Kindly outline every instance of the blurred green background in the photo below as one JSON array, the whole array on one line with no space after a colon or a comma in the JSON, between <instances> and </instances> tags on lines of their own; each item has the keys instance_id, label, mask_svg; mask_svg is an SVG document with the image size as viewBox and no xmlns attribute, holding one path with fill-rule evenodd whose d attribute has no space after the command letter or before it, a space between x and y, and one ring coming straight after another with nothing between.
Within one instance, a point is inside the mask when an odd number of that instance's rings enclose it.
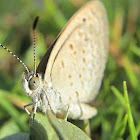
<instances>
[{"instance_id":1,"label":"blurred green background","mask_svg":"<svg viewBox=\"0 0 140 140\"><path fill-rule=\"evenodd\" d=\"M124 139L131 139L128 124L123 121L126 113L125 108L114 91L114 86L123 96L123 81L127 81L128 92L132 113L138 137L140 134L140 64L140 9L139 11L140 4L140 0L102 0L106 9L108 15L110 34L110 50L105 74L100 92L94 102L94 106L96 106L98 110L98 115L90 120L91 130L91 135L94 140ZM33 70L33 56L32 25L35 17L40 16L38 27L37 25L37 38L36 51L37 65L48 48L52 43L70 18L87 0L11 0L13 1L5 0L0 0L0 43L7 47L11 51L22 59L24 63L28 66L29 70ZM21 83L22 73L26 71L23 66L13 57L8 53L4 49L0 48L0 139L11 134L21 132L29 132L28 123L29 117L22 107L30 101L29 97L22 91Z\"/></svg>"}]
</instances>

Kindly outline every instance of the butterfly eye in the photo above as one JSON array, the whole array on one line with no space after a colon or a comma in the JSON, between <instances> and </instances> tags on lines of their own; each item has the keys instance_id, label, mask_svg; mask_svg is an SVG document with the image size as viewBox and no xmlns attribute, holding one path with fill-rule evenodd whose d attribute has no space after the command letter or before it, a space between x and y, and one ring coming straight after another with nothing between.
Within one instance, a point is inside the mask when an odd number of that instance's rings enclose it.
<instances>
[{"instance_id":1,"label":"butterfly eye","mask_svg":"<svg viewBox=\"0 0 140 140\"><path fill-rule=\"evenodd\" d=\"M37 77L32 77L29 82L29 87L31 90L35 90L39 87L40 83L39 78Z\"/></svg>"}]
</instances>

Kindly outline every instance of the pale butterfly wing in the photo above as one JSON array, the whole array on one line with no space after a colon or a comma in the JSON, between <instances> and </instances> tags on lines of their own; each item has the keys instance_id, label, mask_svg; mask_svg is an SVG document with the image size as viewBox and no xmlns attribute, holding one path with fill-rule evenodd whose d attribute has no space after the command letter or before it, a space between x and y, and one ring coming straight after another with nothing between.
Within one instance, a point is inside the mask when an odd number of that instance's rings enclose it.
<instances>
[{"instance_id":1,"label":"pale butterfly wing","mask_svg":"<svg viewBox=\"0 0 140 140\"><path fill-rule=\"evenodd\" d=\"M45 73L44 80L51 81L53 86L53 89L60 93L67 103L73 101L77 101L77 97L80 102L89 102L94 99L97 94L101 84L106 63L108 50L108 41L109 43L108 34L108 25L107 20L106 13L102 4L98 1L91 1L82 7L70 20L66 26L59 35L55 42L49 50L45 55L39 65L37 71Z\"/></svg>"}]
</instances>

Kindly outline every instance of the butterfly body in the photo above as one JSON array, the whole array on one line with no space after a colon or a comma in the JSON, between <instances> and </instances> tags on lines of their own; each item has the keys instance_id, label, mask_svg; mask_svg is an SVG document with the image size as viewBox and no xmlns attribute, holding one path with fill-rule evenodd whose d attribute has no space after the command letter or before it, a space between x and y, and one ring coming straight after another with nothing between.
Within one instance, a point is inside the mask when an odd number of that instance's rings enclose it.
<instances>
[{"instance_id":1,"label":"butterfly body","mask_svg":"<svg viewBox=\"0 0 140 140\"><path fill-rule=\"evenodd\" d=\"M106 14L103 5L99 1L95 0L88 3L79 10L70 20L66 26L59 35L54 43L45 55L41 61L37 69L37 74L29 74L27 77L23 74L22 85L24 90L27 94L32 99L32 103L25 106L32 105L34 106L34 115L37 108L41 109L44 112L49 109L56 114L63 114L68 111L68 117L74 119L88 119L92 117L97 114L97 109L87 104L95 98L99 90L103 76L104 71L107 59L108 49L108 26ZM30 113L26 110L28 114Z\"/></svg>"}]
</instances>

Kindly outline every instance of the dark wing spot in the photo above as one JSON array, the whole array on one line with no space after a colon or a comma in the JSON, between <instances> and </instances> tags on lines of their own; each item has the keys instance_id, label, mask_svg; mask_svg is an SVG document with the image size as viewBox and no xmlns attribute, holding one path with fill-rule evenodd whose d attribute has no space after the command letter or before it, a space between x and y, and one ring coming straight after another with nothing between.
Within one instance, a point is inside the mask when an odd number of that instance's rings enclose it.
<instances>
[{"instance_id":1,"label":"dark wing spot","mask_svg":"<svg viewBox=\"0 0 140 140\"><path fill-rule=\"evenodd\" d=\"M74 51L74 55L78 54L76 53L78 52Z\"/></svg>"},{"instance_id":2,"label":"dark wing spot","mask_svg":"<svg viewBox=\"0 0 140 140\"><path fill-rule=\"evenodd\" d=\"M72 99L71 95L70 97L69 95L69 101L73 100Z\"/></svg>"},{"instance_id":3,"label":"dark wing spot","mask_svg":"<svg viewBox=\"0 0 140 140\"><path fill-rule=\"evenodd\" d=\"M83 62L86 63L85 57L84 59L83 57Z\"/></svg>"},{"instance_id":4,"label":"dark wing spot","mask_svg":"<svg viewBox=\"0 0 140 140\"><path fill-rule=\"evenodd\" d=\"M72 78L72 75L68 74L70 75L67 77Z\"/></svg>"},{"instance_id":5,"label":"dark wing spot","mask_svg":"<svg viewBox=\"0 0 140 140\"><path fill-rule=\"evenodd\" d=\"M86 37L83 39L86 41L90 40Z\"/></svg>"},{"instance_id":6,"label":"dark wing spot","mask_svg":"<svg viewBox=\"0 0 140 140\"><path fill-rule=\"evenodd\" d=\"M73 82L69 84L71 85L70 86L72 87L73 86Z\"/></svg>"},{"instance_id":7,"label":"dark wing spot","mask_svg":"<svg viewBox=\"0 0 140 140\"><path fill-rule=\"evenodd\" d=\"M65 67L64 63L63 59L61 64L63 68Z\"/></svg>"},{"instance_id":8,"label":"dark wing spot","mask_svg":"<svg viewBox=\"0 0 140 140\"><path fill-rule=\"evenodd\" d=\"M85 53L85 50L83 48L83 53Z\"/></svg>"},{"instance_id":9,"label":"dark wing spot","mask_svg":"<svg viewBox=\"0 0 140 140\"><path fill-rule=\"evenodd\" d=\"M83 22L87 21L86 20L86 18L83 18Z\"/></svg>"},{"instance_id":10,"label":"dark wing spot","mask_svg":"<svg viewBox=\"0 0 140 140\"><path fill-rule=\"evenodd\" d=\"M71 43L69 46L72 51L73 49L73 45Z\"/></svg>"}]
</instances>

